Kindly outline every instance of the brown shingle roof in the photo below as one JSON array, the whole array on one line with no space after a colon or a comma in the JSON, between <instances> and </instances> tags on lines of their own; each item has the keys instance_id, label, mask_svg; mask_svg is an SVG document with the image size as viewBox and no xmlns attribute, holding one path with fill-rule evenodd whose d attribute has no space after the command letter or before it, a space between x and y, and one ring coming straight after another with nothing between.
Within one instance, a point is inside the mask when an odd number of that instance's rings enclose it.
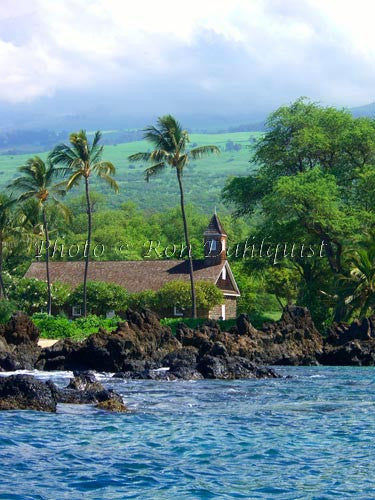
<instances>
[{"instance_id":1,"label":"brown shingle roof","mask_svg":"<svg viewBox=\"0 0 375 500\"><path fill-rule=\"evenodd\" d=\"M89 264L88 280L110 282L118 284L122 286L132 293L147 290L158 290L167 282L176 280L189 281L188 262L179 260L154 260L144 261L107 261L103 262L93 261ZM83 261L50 262L50 275L52 283L58 281L76 287L83 281L84 265ZM193 260L195 280L216 283L223 267L224 263L209 266L205 265L203 260ZM44 262L33 262L24 277L46 280L46 267Z\"/></svg>"}]
</instances>

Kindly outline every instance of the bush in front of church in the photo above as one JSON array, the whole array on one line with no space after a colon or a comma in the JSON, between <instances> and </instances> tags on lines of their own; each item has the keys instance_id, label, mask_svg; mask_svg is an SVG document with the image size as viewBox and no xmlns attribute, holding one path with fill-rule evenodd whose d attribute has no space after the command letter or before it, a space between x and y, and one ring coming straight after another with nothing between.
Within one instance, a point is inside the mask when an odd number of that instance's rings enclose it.
<instances>
[{"instance_id":1,"label":"bush in front of church","mask_svg":"<svg viewBox=\"0 0 375 500\"><path fill-rule=\"evenodd\" d=\"M161 315L170 316L175 306L179 311L189 312L191 309L191 288L189 282L177 281L172 281L165 284L160 290L156 292L156 309ZM195 285L197 308L199 311L210 310L215 306L224 303L224 298L223 293L212 283L202 281L195 282Z\"/></svg>"},{"instance_id":2,"label":"bush in front of church","mask_svg":"<svg viewBox=\"0 0 375 500\"><path fill-rule=\"evenodd\" d=\"M128 306L129 294L124 288L117 284L97 281L87 281L87 307L90 314L101 316L111 311L118 312L125 311ZM78 307L83 308L83 284L80 284L71 294L68 303L71 307Z\"/></svg>"}]
</instances>

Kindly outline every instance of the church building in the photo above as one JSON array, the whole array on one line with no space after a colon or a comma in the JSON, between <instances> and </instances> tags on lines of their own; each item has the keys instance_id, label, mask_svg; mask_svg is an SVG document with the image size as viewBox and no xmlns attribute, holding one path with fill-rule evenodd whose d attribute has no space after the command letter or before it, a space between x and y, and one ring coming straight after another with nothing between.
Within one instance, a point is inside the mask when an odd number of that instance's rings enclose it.
<instances>
[{"instance_id":1,"label":"church building","mask_svg":"<svg viewBox=\"0 0 375 500\"><path fill-rule=\"evenodd\" d=\"M130 293L152 290L156 291L169 281L190 281L188 260L164 260L122 261L91 261L89 266L88 281L96 281L111 282L122 286ZM224 303L209 310L198 311L199 317L214 319L230 319L236 317L237 309L237 302L240 292L226 257L227 243L227 237L218 217L215 213L204 233L204 245L205 255L204 259L193 259L193 265L195 281L205 281L213 283L224 293ZM84 269L84 261L50 262L50 272L51 282L60 282L68 284L74 288L82 282ZM46 268L44 262L33 262L25 275L26 278L35 278L41 280L46 280ZM181 316L190 315L190 311L183 311L175 307L170 312L169 316ZM73 307L71 313L72 317L80 316L82 311L77 307Z\"/></svg>"}]
</instances>

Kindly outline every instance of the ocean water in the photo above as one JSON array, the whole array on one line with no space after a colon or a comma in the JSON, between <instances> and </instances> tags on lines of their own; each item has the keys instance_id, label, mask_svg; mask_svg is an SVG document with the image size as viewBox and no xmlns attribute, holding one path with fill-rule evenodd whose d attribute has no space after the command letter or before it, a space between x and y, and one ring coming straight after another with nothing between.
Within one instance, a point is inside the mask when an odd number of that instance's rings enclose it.
<instances>
[{"instance_id":1,"label":"ocean water","mask_svg":"<svg viewBox=\"0 0 375 500\"><path fill-rule=\"evenodd\" d=\"M129 414L112 414L99 411L89 406L60 405L57 414L46 414L30 411L0 412L0 499L14 500L61 499L153 499L361 499L375 498L375 389L373 368L329 367L278 367L280 373L292 377L275 380L168 382L115 380L101 376L101 380L123 394L133 412ZM71 374L62 372L47 374L36 372L42 378L50 377L58 384L65 384Z\"/></svg>"}]
</instances>

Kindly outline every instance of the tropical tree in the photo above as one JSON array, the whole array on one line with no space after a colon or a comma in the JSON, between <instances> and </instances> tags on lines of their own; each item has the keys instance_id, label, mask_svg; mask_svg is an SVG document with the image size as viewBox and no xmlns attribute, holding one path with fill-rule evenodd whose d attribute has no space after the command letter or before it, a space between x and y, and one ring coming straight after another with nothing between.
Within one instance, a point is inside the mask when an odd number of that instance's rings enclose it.
<instances>
[{"instance_id":1,"label":"tropical tree","mask_svg":"<svg viewBox=\"0 0 375 500\"><path fill-rule=\"evenodd\" d=\"M61 211L65 217L69 218L69 213L66 207L57 199L65 194L65 181L55 183L56 177L66 174L66 168L58 168L48 161L44 162L40 157L36 156L27 160L25 164L18 169L22 175L14 180L9 187L13 187L18 191L22 191L17 200L21 202L32 198L37 200L42 217L42 221L44 233L45 243L46 272L48 295L47 306L48 314L51 314L52 299L51 286L49 267L49 232L46 209L47 202L52 201Z\"/></svg>"},{"instance_id":2,"label":"tropical tree","mask_svg":"<svg viewBox=\"0 0 375 500\"><path fill-rule=\"evenodd\" d=\"M114 166L111 162L102 160L103 150L103 146L98 145L102 135L99 130L95 134L92 142L90 145L85 129L78 132L70 134L70 145L62 144L56 146L50 155L50 160L55 164L63 164L70 170L70 176L67 182L67 191L77 185L82 180L84 180L87 211L87 241L85 257L84 279L83 284L83 315L87 316L87 282L92 232L92 217L93 207L90 195L90 177L94 174L104 181L116 192L118 192L118 185L112 177L116 171Z\"/></svg>"},{"instance_id":3,"label":"tropical tree","mask_svg":"<svg viewBox=\"0 0 375 500\"><path fill-rule=\"evenodd\" d=\"M263 197L271 192L273 186L280 177L297 175L319 167L324 173L334 174L338 184L343 187L342 196L346 199L351 198L353 189L356 190L359 173L375 162L375 120L368 118L354 118L349 111L336 109L332 107L323 107L304 98L300 98L288 106L282 106L269 116L266 122L266 133L254 146L250 160L254 168L249 176L229 178L223 192L224 200L228 203L234 204L237 215L245 215L253 212L262 201Z\"/></svg>"},{"instance_id":4,"label":"tropical tree","mask_svg":"<svg viewBox=\"0 0 375 500\"><path fill-rule=\"evenodd\" d=\"M151 152L140 152L129 156L129 161L138 161L152 163L145 171L145 177L148 182L152 177L162 171L168 166L172 167L176 172L180 195L180 202L186 246L188 250L188 256L191 291L192 317L197 318L197 309L193 270L193 265L187 221L185 210L184 193L182 181L184 167L188 164L190 159L196 160L213 153L220 154L220 149L213 145L197 147L188 150L189 138L188 132L182 128L181 124L172 115L166 115L159 118L157 122L157 126L150 126L145 129L144 138L152 144L155 149Z\"/></svg>"},{"instance_id":5,"label":"tropical tree","mask_svg":"<svg viewBox=\"0 0 375 500\"><path fill-rule=\"evenodd\" d=\"M369 314L373 313L375 305L375 241L374 234L368 234L366 238L360 242L355 250L348 251L349 258L348 259L350 271L347 275L343 275L338 284L338 301L342 306L345 312L345 319L349 320L355 311L359 317L363 317Z\"/></svg>"},{"instance_id":6,"label":"tropical tree","mask_svg":"<svg viewBox=\"0 0 375 500\"><path fill-rule=\"evenodd\" d=\"M0 298L2 297L7 298L7 295L4 283L3 276L3 265L4 245L13 237L15 233L14 220L14 215L11 210L16 200L4 194L0 194Z\"/></svg>"}]
</instances>

